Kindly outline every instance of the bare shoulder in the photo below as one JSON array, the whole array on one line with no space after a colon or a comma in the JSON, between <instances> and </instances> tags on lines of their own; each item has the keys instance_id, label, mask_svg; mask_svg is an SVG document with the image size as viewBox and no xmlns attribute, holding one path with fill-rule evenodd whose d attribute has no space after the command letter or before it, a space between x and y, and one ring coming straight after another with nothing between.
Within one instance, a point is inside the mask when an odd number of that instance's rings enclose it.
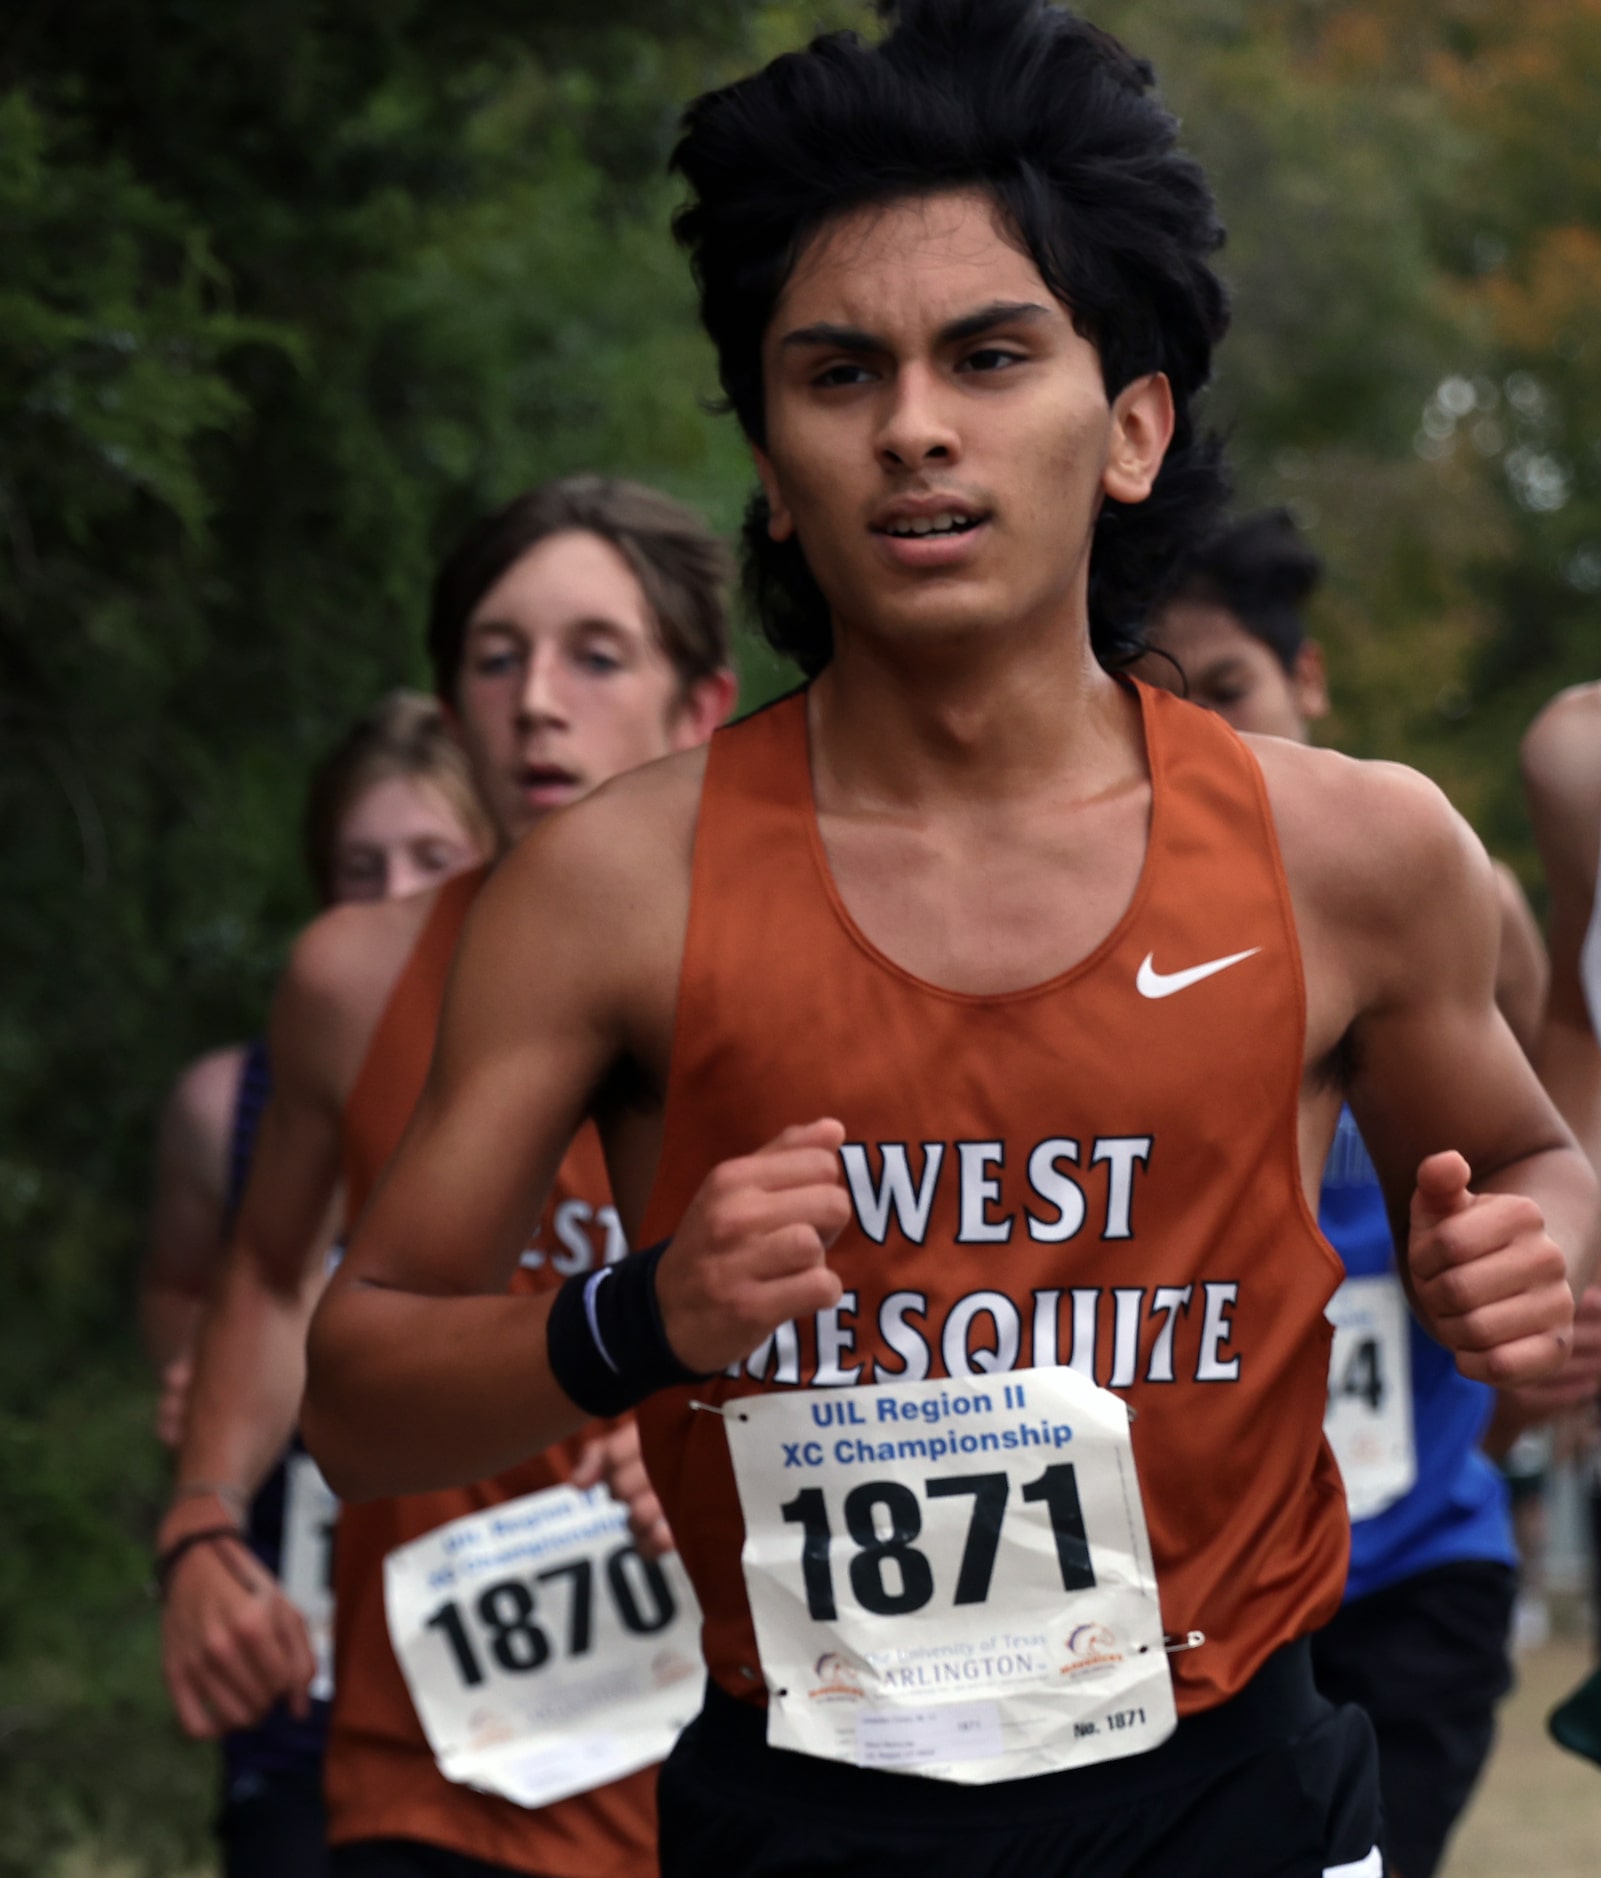
<instances>
[{"instance_id":1,"label":"bare shoulder","mask_svg":"<svg viewBox=\"0 0 1601 1878\"><path fill-rule=\"evenodd\" d=\"M520 841L486 888L477 925L535 916L542 930L556 923L586 945L597 931L613 933L653 926L687 901L706 750L701 748L660 759L610 781L573 806L553 815Z\"/></svg>"},{"instance_id":2,"label":"bare shoulder","mask_svg":"<svg viewBox=\"0 0 1601 1878\"><path fill-rule=\"evenodd\" d=\"M1601 799L1601 681L1569 688L1545 704L1525 734L1520 747L1520 760L1525 781L1532 791L1586 791Z\"/></svg>"},{"instance_id":3,"label":"bare shoulder","mask_svg":"<svg viewBox=\"0 0 1601 1878\"><path fill-rule=\"evenodd\" d=\"M1402 764L1353 759L1334 752L1272 738L1246 738L1261 764L1291 890L1344 917L1393 929L1392 921L1411 926L1419 910L1438 900L1442 907L1460 906L1464 896L1484 913L1497 902L1489 860L1476 835L1434 782Z\"/></svg>"},{"instance_id":4,"label":"bare shoulder","mask_svg":"<svg viewBox=\"0 0 1601 1878\"><path fill-rule=\"evenodd\" d=\"M347 1094L388 1001L442 891L441 887L401 899L339 906L322 913L297 937L274 1001L270 1043L276 1084L313 1090L338 1105Z\"/></svg>"},{"instance_id":5,"label":"bare shoulder","mask_svg":"<svg viewBox=\"0 0 1601 1878\"><path fill-rule=\"evenodd\" d=\"M1559 876L1593 884L1597 850L1601 842L1601 682L1570 688L1545 706L1527 731L1520 746L1520 763L1532 821L1554 888Z\"/></svg>"},{"instance_id":6,"label":"bare shoulder","mask_svg":"<svg viewBox=\"0 0 1601 1878\"><path fill-rule=\"evenodd\" d=\"M162 1112L161 1135L163 1152L183 1161L198 1174L214 1175L220 1184L225 1174L229 1143L247 1049L243 1044L222 1047L193 1060L180 1074L169 1092Z\"/></svg>"},{"instance_id":7,"label":"bare shoulder","mask_svg":"<svg viewBox=\"0 0 1601 1878\"><path fill-rule=\"evenodd\" d=\"M701 748L660 760L615 779L530 832L502 862L480 897L464 935L453 987L453 1004L480 1038L565 1035L604 1055L625 1052L649 1056L663 1025L670 1025L688 921L695 829L706 757Z\"/></svg>"}]
</instances>

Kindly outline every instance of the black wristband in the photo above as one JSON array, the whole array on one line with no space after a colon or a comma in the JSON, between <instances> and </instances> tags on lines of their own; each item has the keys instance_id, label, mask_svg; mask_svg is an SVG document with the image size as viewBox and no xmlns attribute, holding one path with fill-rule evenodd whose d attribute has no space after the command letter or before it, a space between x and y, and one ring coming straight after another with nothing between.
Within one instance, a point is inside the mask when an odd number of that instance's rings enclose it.
<instances>
[{"instance_id":1,"label":"black wristband","mask_svg":"<svg viewBox=\"0 0 1601 1878\"><path fill-rule=\"evenodd\" d=\"M598 1418L624 1414L660 1389L704 1379L705 1373L692 1371L678 1359L667 1339L656 1294L656 1268L670 1241L665 1241L592 1272L575 1274L558 1291L547 1321L547 1354L554 1379L575 1404Z\"/></svg>"},{"instance_id":2,"label":"black wristband","mask_svg":"<svg viewBox=\"0 0 1601 1878\"><path fill-rule=\"evenodd\" d=\"M165 1599L176 1565L191 1551L201 1546L231 1540L242 1545L246 1544L245 1535L236 1525L219 1526L196 1530L181 1537L158 1554L154 1562L154 1591L159 1598Z\"/></svg>"}]
</instances>

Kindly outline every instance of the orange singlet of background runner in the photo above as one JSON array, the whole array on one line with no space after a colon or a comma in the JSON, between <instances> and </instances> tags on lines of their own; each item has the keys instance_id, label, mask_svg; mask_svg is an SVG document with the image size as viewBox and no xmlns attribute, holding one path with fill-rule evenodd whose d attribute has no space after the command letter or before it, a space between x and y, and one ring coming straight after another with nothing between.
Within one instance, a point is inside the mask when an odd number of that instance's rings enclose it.
<instances>
[{"instance_id":1,"label":"orange singlet of background runner","mask_svg":"<svg viewBox=\"0 0 1601 1878\"><path fill-rule=\"evenodd\" d=\"M713 1677L734 1696L765 1701L740 1565L743 1526L720 1416L690 1412L690 1397L721 1401L760 1389L979 1375L1068 1362L1126 1399L1167 1632L1204 1631L1205 1646L1172 1658L1180 1713L1208 1709L1241 1688L1274 1649L1328 1621L1340 1603L1349 1546L1344 1490L1322 1433L1330 1336L1323 1310L1344 1272L1305 1205L1297 1145L1306 1013L1297 937L1261 773L1248 748L1214 715L1139 685L1153 799L1146 860L1132 904L1094 953L1047 983L1001 996L960 995L922 982L882 955L854 924L832 882L814 810L804 693L715 735L703 786L659 1172L643 1230L647 1242L670 1236L708 1171L814 1116L839 1117L856 1218L828 1255L845 1288L840 1307L780 1331L729 1378L657 1395L639 1411L648 1465L705 1612L704 1650Z\"/></svg>"},{"instance_id":2,"label":"orange singlet of background runner","mask_svg":"<svg viewBox=\"0 0 1601 1878\"><path fill-rule=\"evenodd\" d=\"M641 1878L656 1871L655 1768L533 1811L445 1779L434 1762L388 1638L383 1561L390 1551L457 1518L567 1480L582 1442L604 1425L594 1425L503 1476L462 1489L353 1504L341 1509L335 1548L335 1692L324 1772L332 1843L395 1837L420 1841L545 1878ZM420 1097L431 1058L451 959L466 913L486 874L480 869L446 883L389 1002L347 1104L342 1135L349 1218L357 1219ZM603 1260L616 1227L600 1145L592 1125L585 1125L562 1162L535 1240L512 1282L514 1292L556 1287L566 1274Z\"/></svg>"}]
</instances>

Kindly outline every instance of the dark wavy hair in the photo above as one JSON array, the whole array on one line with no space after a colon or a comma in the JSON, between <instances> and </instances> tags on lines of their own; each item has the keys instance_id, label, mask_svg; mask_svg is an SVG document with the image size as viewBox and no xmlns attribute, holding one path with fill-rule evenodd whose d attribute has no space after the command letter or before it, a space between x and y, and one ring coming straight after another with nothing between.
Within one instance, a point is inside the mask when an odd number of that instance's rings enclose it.
<instances>
[{"instance_id":1,"label":"dark wavy hair","mask_svg":"<svg viewBox=\"0 0 1601 1878\"><path fill-rule=\"evenodd\" d=\"M1305 638L1304 607L1323 577L1323 563L1286 509L1276 508L1252 514L1224 527L1200 545L1180 567L1169 598L1197 600L1220 606L1238 619L1243 628L1272 650L1286 671L1291 671Z\"/></svg>"},{"instance_id":2,"label":"dark wavy hair","mask_svg":"<svg viewBox=\"0 0 1601 1878\"><path fill-rule=\"evenodd\" d=\"M673 227L690 256L726 399L751 440L764 441L761 342L777 301L805 245L829 219L866 204L976 186L986 191L1080 331L1097 349L1109 398L1142 374L1163 371L1172 384L1177 420L1171 447L1150 497L1138 506L1104 501L1091 547L1089 605L1092 645L1104 664L1123 663L1140 649L1140 625L1178 557L1211 526L1226 493L1219 442L1197 428L1194 407L1228 323L1228 294L1210 264L1224 233L1201 167L1177 148L1178 123L1154 95L1154 71L1107 33L1046 0L903 0L882 7L893 27L876 45L851 32L833 33L688 106L672 163L693 192ZM770 540L766 500L759 493L748 506L742 538L746 589L770 643L814 675L832 656L830 612L797 543Z\"/></svg>"}]
</instances>

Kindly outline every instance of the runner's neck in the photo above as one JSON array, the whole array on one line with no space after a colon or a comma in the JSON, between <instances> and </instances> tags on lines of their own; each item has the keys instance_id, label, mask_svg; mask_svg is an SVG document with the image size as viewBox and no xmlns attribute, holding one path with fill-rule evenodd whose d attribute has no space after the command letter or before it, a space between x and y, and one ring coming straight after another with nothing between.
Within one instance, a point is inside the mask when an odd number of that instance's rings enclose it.
<instances>
[{"instance_id":1,"label":"runner's neck","mask_svg":"<svg viewBox=\"0 0 1601 1878\"><path fill-rule=\"evenodd\" d=\"M1138 709L1128 692L1098 666L1085 640L990 660L891 663L878 647L845 644L812 689L810 735L815 793L820 813L913 810L921 816L949 808L1006 807L1044 797L1084 798L1143 774L1144 758Z\"/></svg>"}]
</instances>

